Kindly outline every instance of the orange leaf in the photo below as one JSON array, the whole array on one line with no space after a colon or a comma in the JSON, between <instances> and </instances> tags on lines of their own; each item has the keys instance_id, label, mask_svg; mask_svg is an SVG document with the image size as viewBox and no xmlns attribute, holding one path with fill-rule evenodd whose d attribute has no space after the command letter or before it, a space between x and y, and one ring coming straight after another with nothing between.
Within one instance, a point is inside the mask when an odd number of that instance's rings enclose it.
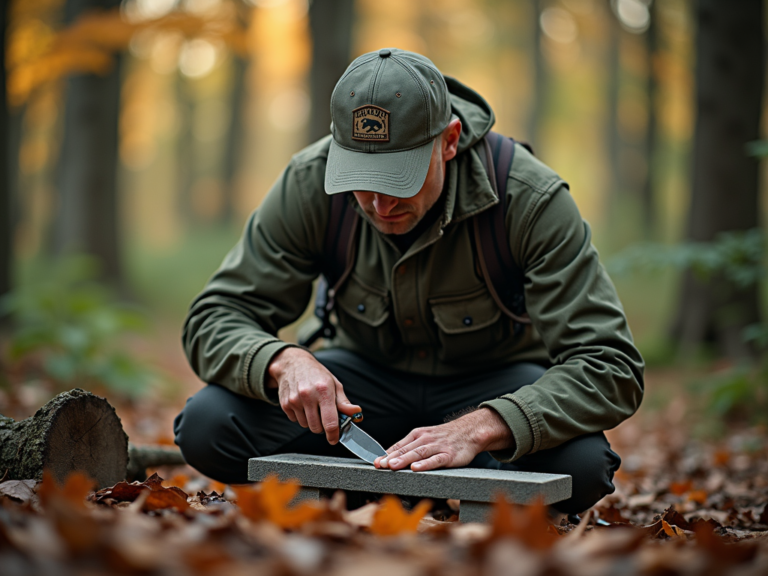
<instances>
[{"instance_id":1,"label":"orange leaf","mask_svg":"<svg viewBox=\"0 0 768 576\"><path fill-rule=\"evenodd\" d=\"M420 521L432 507L431 501L427 500L420 501L414 509L409 513L403 507L399 498L389 495L385 495L382 499L379 507L374 514L373 521L369 529L374 534L381 536L390 536L402 533L411 533L416 532Z\"/></svg>"},{"instance_id":2,"label":"orange leaf","mask_svg":"<svg viewBox=\"0 0 768 576\"><path fill-rule=\"evenodd\" d=\"M63 501L78 509L86 509L85 501L88 494L94 486L95 482L83 472L77 471L69 474L63 486L58 484L50 471L45 470L43 474L43 479L38 491L40 499L44 506L55 500Z\"/></svg>"},{"instance_id":3,"label":"orange leaf","mask_svg":"<svg viewBox=\"0 0 768 576\"><path fill-rule=\"evenodd\" d=\"M729 452L725 450L719 450L714 453L714 464L717 466L723 466L728 464L731 456Z\"/></svg>"},{"instance_id":4,"label":"orange leaf","mask_svg":"<svg viewBox=\"0 0 768 576\"><path fill-rule=\"evenodd\" d=\"M664 533L668 536L673 539L686 539L685 531L677 526L669 524L666 520L662 520L662 526Z\"/></svg>"},{"instance_id":5,"label":"orange leaf","mask_svg":"<svg viewBox=\"0 0 768 576\"><path fill-rule=\"evenodd\" d=\"M209 482L209 486L210 490L214 491L221 495L222 494L223 494L226 488L226 484L216 481L212 480Z\"/></svg>"},{"instance_id":6,"label":"orange leaf","mask_svg":"<svg viewBox=\"0 0 768 576\"><path fill-rule=\"evenodd\" d=\"M301 486L295 481L282 482L274 475L270 475L255 488L245 487L232 487L237 496L237 502L243 514L248 518L255 521L267 520L285 529L295 529L307 522L318 519L326 510L323 506L315 502L302 502L295 506L289 507L290 503L296 495Z\"/></svg>"},{"instance_id":7,"label":"orange leaf","mask_svg":"<svg viewBox=\"0 0 768 576\"><path fill-rule=\"evenodd\" d=\"M692 501L697 503L701 505L705 504L708 498L707 492L703 490L695 490L688 493L687 498L688 501Z\"/></svg>"},{"instance_id":8,"label":"orange leaf","mask_svg":"<svg viewBox=\"0 0 768 576\"><path fill-rule=\"evenodd\" d=\"M546 505L539 499L531 505L523 506L514 506L507 501L503 494L499 494L493 509L492 524L492 539L511 537L521 541L529 547L536 549L546 549L552 546L558 539L557 531L550 524Z\"/></svg>"},{"instance_id":9,"label":"orange leaf","mask_svg":"<svg viewBox=\"0 0 768 576\"><path fill-rule=\"evenodd\" d=\"M684 482L672 482L669 487L670 492L675 495L680 496L691 490L693 486L692 481L688 480Z\"/></svg>"}]
</instances>

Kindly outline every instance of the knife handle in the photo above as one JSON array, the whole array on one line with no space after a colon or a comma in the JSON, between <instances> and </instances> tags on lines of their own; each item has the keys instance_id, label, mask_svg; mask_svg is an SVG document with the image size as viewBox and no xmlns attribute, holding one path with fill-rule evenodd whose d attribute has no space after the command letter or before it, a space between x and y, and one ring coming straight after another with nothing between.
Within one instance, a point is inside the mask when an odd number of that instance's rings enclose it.
<instances>
[{"instance_id":1,"label":"knife handle","mask_svg":"<svg viewBox=\"0 0 768 576\"><path fill-rule=\"evenodd\" d=\"M346 424L349 419L354 423L358 423L363 421L363 413L359 412L350 417L340 412L339 413L339 419L340 427L342 427Z\"/></svg>"}]
</instances>

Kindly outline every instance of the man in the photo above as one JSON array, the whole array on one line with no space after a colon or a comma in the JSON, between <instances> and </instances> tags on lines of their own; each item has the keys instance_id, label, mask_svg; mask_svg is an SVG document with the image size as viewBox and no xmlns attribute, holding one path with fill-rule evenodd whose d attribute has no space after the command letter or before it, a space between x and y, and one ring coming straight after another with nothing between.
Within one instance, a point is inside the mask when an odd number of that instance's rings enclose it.
<instances>
[{"instance_id":1,"label":"man","mask_svg":"<svg viewBox=\"0 0 768 576\"><path fill-rule=\"evenodd\" d=\"M191 306L182 337L191 366L208 385L192 398L175 422L176 440L189 464L212 477L227 483L245 482L248 458L288 452L349 456L339 444L338 414L366 413L361 427L390 449L375 466L418 471L465 465L570 474L573 478L573 497L555 506L562 512L579 513L613 490L612 477L620 462L602 433L633 414L641 400L643 362L631 339L622 308L590 242L590 235L563 181L518 144L507 182L505 224L513 257L525 275L525 301L532 324L521 329L496 304L478 268L472 217L499 202L480 159L482 140L494 122L493 112L479 94L443 75L423 56L396 49L384 49L356 58L339 81L332 96L332 134L295 155L259 209L252 214L242 238ZM323 253L332 194L346 194L361 216L353 269L335 295L338 332L330 348L314 353L278 339L277 331L301 316L311 298L312 284L329 256Z\"/></svg>"}]
</instances>

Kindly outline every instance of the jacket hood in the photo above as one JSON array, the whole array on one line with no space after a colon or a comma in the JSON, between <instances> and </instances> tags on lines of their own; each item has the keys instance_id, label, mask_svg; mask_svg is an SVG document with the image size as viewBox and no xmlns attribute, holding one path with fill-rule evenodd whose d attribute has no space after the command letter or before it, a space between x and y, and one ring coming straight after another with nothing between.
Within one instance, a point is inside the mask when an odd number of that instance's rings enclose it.
<instances>
[{"instance_id":1,"label":"jacket hood","mask_svg":"<svg viewBox=\"0 0 768 576\"><path fill-rule=\"evenodd\" d=\"M470 148L486 135L495 122L495 116L489 104L476 92L455 79L444 75L447 86L449 90L452 109L452 113L457 115L462 123L462 130L457 151L460 153Z\"/></svg>"}]
</instances>

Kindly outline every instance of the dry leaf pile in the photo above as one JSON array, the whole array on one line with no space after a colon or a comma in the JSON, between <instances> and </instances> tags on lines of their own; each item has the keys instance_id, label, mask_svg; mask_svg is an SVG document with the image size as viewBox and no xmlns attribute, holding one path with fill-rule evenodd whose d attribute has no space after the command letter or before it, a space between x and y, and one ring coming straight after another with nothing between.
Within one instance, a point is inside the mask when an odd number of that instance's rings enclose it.
<instances>
[{"instance_id":1,"label":"dry leaf pile","mask_svg":"<svg viewBox=\"0 0 768 576\"><path fill-rule=\"evenodd\" d=\"M502 499L496 503L492 522L486 525L439 521L427 515L430 504L424 500L411 511L405 510L398 498L389 497L350 512L340 491L330 501L291 503L300 487L271 478L254 487L235 487L221 495L217 490L189 495L177 486L167 485L155 474L144 482L124 483L93 492L89 478L75 474L61 487L47 475L41 484L30 481L0 482L0 573L4 575L51 574L179 574L352 575L505 575L711 574L768 575L768 541L759 533L740 533L711 520L688 520L672 507L646 525L632 527L616 516L607 527L595 526L595 515L605 518L622 510L611 503L589 512L577 527L571 524L551 525L545 506L514 507ZM171 482L192 486L191 480L180 475Z\"/></svg>"}]
</instances>

